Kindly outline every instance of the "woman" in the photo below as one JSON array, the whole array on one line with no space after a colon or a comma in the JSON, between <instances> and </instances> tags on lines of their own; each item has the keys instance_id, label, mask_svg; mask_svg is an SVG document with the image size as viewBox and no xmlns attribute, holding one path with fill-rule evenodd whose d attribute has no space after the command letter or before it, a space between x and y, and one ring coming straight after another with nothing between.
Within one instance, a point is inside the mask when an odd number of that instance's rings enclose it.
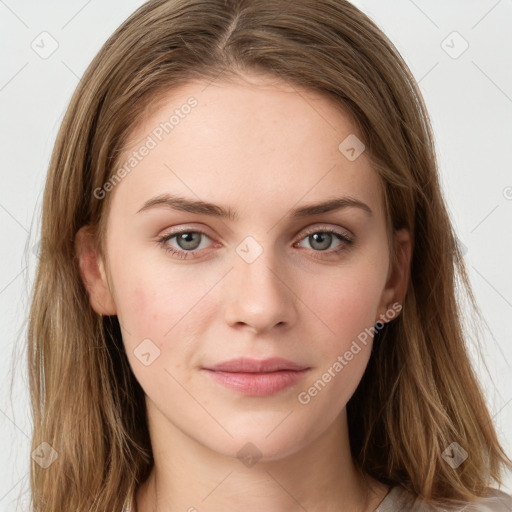
<instances>
[{"instance_id":1,"label":"woman","mask_svg":"<svg viewBox=\"0 0 512 512\"><path fill-rule=\"evenodd\" d=\"M120 27L99 52L82 79L68 109L55 146L44 195L42 233L48 250L37 271L29 328L29 360L34 421L33 449L39 451L31 471L34 510L96 510L143 512L157 510L328 510L357 511L465 509L509 511L511 497L490 488L511 461L502 450L466 350L455 287L457 279L473 297L440 188L428 115L414 79L393 45L365 15L346 1L283 1L160 0L147 2Z\"/></svg>"}]
</instances>

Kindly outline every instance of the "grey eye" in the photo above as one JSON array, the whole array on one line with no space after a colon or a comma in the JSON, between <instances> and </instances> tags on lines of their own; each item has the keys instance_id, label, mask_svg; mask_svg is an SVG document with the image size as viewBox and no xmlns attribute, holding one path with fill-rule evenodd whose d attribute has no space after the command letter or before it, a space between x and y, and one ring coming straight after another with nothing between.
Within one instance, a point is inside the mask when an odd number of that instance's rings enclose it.
<instances>
[{"instance_id":1,"label":"grey eye","mask_svg":"<svg viewBox=\"0 0 512 512\"><path fill-rule=\"evenodd\" d=\"M331 245L333 238L333 233L320 232L309 235L308 238L310 240L310 244L312 248L322 251L328 249Z\"/></svg>"},{"instance_id":2,"label":"grey eye","mask_svg":"<svg viewBox=\"0 0 512 512\"><path fill-rule=\"evenodd\" d=\"M179 247L184 250L193 250L197 249L200 243L202 234L197 232L183 232L173 236L175 237Z\"/></svg>"}]
</instances>

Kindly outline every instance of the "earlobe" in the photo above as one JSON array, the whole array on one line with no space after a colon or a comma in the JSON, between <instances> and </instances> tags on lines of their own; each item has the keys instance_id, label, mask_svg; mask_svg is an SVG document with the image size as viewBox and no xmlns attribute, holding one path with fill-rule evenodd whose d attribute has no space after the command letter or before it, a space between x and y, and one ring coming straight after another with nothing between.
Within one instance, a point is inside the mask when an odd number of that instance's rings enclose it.
<instances>
[{"instance_id":1,"label":"earlobe","mask_svg":"<svg viewBox=\"0 0 512 512\"><path fill-rule=\"evenodd\" d=\"M88 293L91 306L98 314L105 315L117 315L116 307L109 287L103 262L97 250L93 234L88 226L83 226L77 233L75 237L75 253L77 258L81 278Z\"/></svg>"},{"instance_id":2,"label":"earlobe","mask_svg":"<svg viewBox=\"0 0 512 512\"><path fill-rule=\"evenodd\" d=\"M412 241L409 231L405 229L400 229L395 234L395 238L396 256L389 273L386 285L383 291L377 320L382 321L386 316L386 312L394 304L403 304L408 287L410 271L410 265L412 254ZM394 310L393 318L397 312Z\"/></svg>"}]
</instances>

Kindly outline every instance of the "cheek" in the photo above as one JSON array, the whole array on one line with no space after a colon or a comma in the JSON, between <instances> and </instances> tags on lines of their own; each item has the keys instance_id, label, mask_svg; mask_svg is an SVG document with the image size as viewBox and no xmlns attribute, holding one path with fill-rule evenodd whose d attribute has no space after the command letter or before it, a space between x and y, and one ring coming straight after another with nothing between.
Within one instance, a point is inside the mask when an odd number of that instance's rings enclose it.
<instances>
[{"instance_id":1,"label":"cheek","mask_svg":"<svg viewBox=\"0 0 512 512\"><path fill-rule=\"evenodd\" d=\"M362 331L375 323L385 281L385 265L381 263L373 263L369 260L342 267L334 274L333 273L307 281L301 292L305 303L318 318L327 338L332 339L333 343L329 345L332 349L348 344Z\"/></svg>"},{"instance_id":2,"label":"cheek","mask_svg":"<svg viewBox=\"0 0 512 512\"><path fill-rule=\"evenodd\" d=\"M301 390L297 398L301 406L307 406L313 416L320 415L326 423L332 421L346 404L356 389L363 375L369 360L373 341L374 327L382 286L382 280L378 278L378 272L372 272L367 269L365 273L351 269L354 271L340 273L338 280L330 280L327 292L321 293L317 287L311 289L308 303L314 305L313 310L321 320L319 324L325 333L317 343L315 351L318 357L318 365L314 373Z\"/></svg>"},{"instance_id":3,"label":"cheek","mask_svg":"<svg viewBox=\"0 0 512 512\"><path fill-rule=\"evenodd\" d=\"M157 348L153 348L153 352L162 351L164 335L172 326L173 317L168 313L173 313L171 298L171 291L168 287L162 286L158 277L159 272L150 265L143 264L140 258L123 257L121 253L130 254L122 250L117 253L112 254L112 278L115 285L115 298L118 318L121 326L124 346L130 359L134 358L134 350L145 340L150 340ZM149 343L147 349L153 347Z\"/></svg>"},{"instance_id":4,"label":"cheek","mask_svg":"<svg viewBox=\"0 0 512 512\"><path fill-rule=\"evenodd\" d=\"M169 373L173 375L185 364L189 361L193 343L188 342L191 338L187 330L190 326L187 322L187 310L190 310L190 300L175 292L171 287L162 285L162 279L138 273L123 280L121 307L117 309L122 328L123 343L132 369L136 378L148 396L158 396L162 389L174 385Z\"/></svg>"},{"instance_id":5,"label":"cheek","mask_svg":"<svg viewBox=\"0 0 512 512\"><path fill-rule=\"evenodd\" d=\"M124 276L119 279L116 288L116 303L118 307L118 317L127 332L139 335L147 336L151 333L156 333L161 317L159 309L162 299L159 295L159 291L154 283L145 276L138 273L134 273L130 276Z\"/></svg>"},{"instance_id":6,"label":"cheek","mask_svg":"<svg viewBox=\"0 0 512 512\"><path fill-rule=\"evenodd\" d=\"M184 267L171 269L164 264L146 263L151 261L149 257L145 261L144 257L121 258L121 250L114 261L116 272L113 279L116 284L116 302L119 320L123 330L123 340L127 350L131 352L145 339L150 339L162 353L159 362L175 360L185 346L191 348L191 340L197 339L212 311L212 305L208 293L217 279L216 275L203 279L199 278L190 272L186 272Z\"/></svg>"},{"instance_id":7,"label":"cheek","mask_svg":"<svg viewBox=\"0 0 512 512\"><path fill-rule=\"evenodd\" d=\"M304 397L305 401L310 400L320 410L323 404L332 404L332 414L346 405L362 378L370 357L376 318L387 275L388 257L382 257L383 252L377 246L374 251L369 251L339 269L335 278L324 284L325 293L320 293L319 287L311 288L311 303L316 304L319 309L319 315L331 331L322 344L322 363Z\"/></svg>"}]
</instances>

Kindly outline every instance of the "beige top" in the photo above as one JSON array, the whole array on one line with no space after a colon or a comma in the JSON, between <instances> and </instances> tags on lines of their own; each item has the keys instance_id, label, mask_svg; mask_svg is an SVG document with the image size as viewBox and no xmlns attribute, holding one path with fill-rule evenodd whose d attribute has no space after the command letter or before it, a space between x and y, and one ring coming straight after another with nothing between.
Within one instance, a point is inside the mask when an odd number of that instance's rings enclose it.
<instances>
[{"instance_id":1,"label":"beige top","mask_svg":"<svg viewBox=\"0 0 512 512\"><path fill-rule=\"evenodd\" d=\"M390 490L382 502L374 512L447 512L443 509L435 508L414 495L401 486L394 486ZM512 497L504 492L493 489L489 489L488 495L479 499L478 502L469 504L462 509L457 509L461 512L512 512ZM133 512L128 499L123 512Z\"/></svg>"},{"instance_id":2,"label":"beige top","mask_svg":"<svg viewBox=\"0 0 512 512\"><path fill-rule=\"evenodd\" d=\"M441 509L427 504L415 495L411 493L401 486L394 486L390 490L375 512L445 512L445 509ZM452 509L462 512L512 512L512 497L501 491L494 489L489 489L486 497L481 497L477 502L469 503L462 508Z\"/></svg>"}]
</instances>

